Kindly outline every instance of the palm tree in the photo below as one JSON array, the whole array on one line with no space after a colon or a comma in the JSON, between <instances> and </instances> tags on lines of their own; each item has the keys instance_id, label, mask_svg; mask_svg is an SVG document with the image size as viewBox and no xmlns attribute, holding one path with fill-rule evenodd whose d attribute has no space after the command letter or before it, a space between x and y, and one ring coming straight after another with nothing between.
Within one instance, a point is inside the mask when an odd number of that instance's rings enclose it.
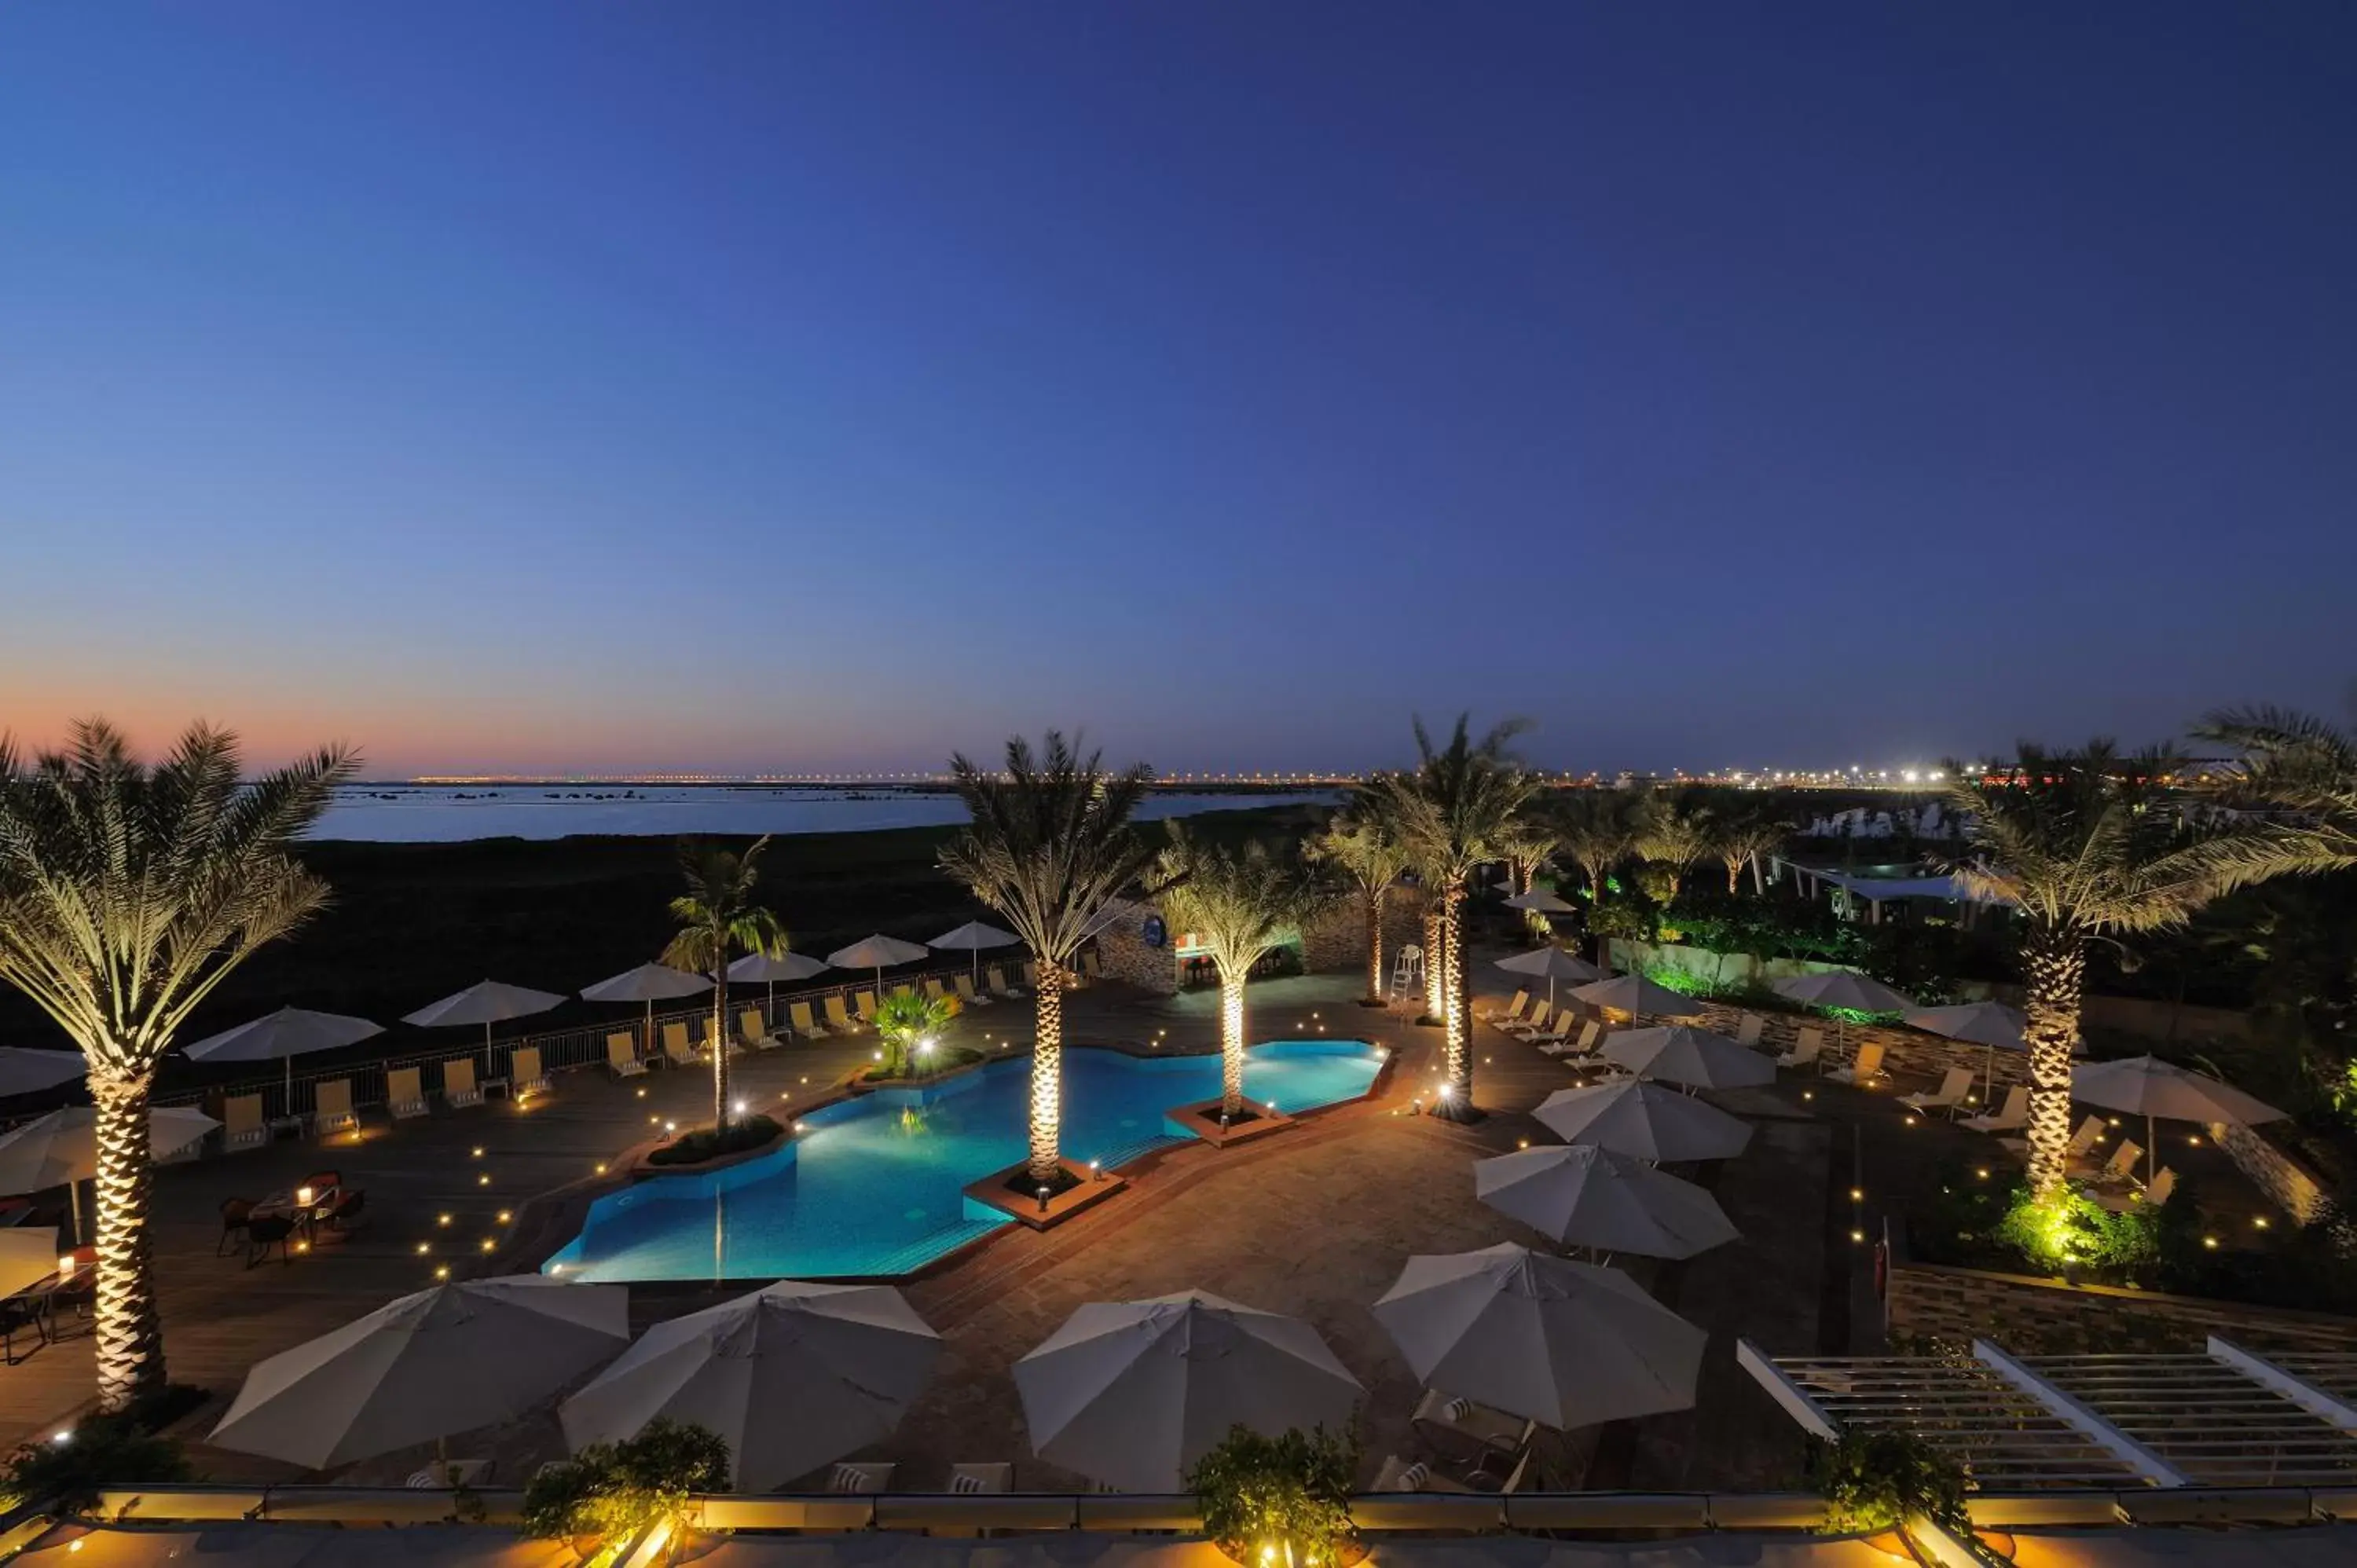
<instances>
[{"instance_id":1,"label":"palm tree","mask_svg":"<svg viewBox=\"0 0 2357 1568\"><path fill-rule=\"evenodd\" d=\"M1635 852L1641 800L1620 789L1591 789L1565 791L1556 800L1550 814L1559 840L1559 853L1577 865L1588 879L1593 905L1601 908L1612 868Z\"/></svg>"},{"instance_id":2,"label":"palm tree","mask_svg":"<svg viewBox=\"0 0 2357 1568\"><path fill-rule=\"evenodd\" d=\"M970 827L941 853L940 865L1009 921L1036 956L1035 1041L1031 1074L1028 1168L1034 1181L1054 1186L1060 1174L1061 1003L1072 962L1107 904L1151 864L1154 854L1129 828L1129 821L1153 778L1152 770L1142 764L1108 775L1095 751L1082 757L1059 732L1049 731L1039 757L1019 736L1006 744L1004 771L989 774L960 754L951 759L954 786L971 815Z\"/></svg>"},{"instance_id":3,"label":"palm tree","mask_svg":"<svg viewBox=\"0 0 2357 1568\"><path fill-rule=\"evenodd\" d=\"M1681 893L1684 878L1693 866L1713 852L1714 828L1710 806L1696 799L1658 795L1647 802L1634 847L1645 860L1666 870L1670 900Z\"/></svg>"},{"instance_id":4,"label":"palm tree","mask_svg":"<svg viewBox=\"0 0 2357 1568\"><path fill-rule=\"evenodd\" d=\"M151 768L132 757L123 735L96 719L74 725L68 747L25 764L12 743L0 737L0 976L27 993L81 1048L95 1111L97 1273L93 1326L100 1408L115 1412L165 1381L165 1361L151 1269L149 1100L156 1069L191 1011L256 949L296 929L328 903L329 888L291 853L358 763L350 747L328 747L249 783L241 782L241 751L233 734L202 725L190 727L167 759Z\"/></svg>"},{"instance_id":5,"label":"palm tree","mask_svg":"<svg viewBox=\"0 0 2357 1568\"><path fill-rule=\"evenodd\" d=\"M1407 855L1389 823L1363 809L1373 802L1361 801L1359 812L1339 814L1305 844L1305 854L1314 862L1334 867L1347 878L1363 903L1368 938L1368 1003L1380 1004L1383 998L1383 916L1392 886L1407 865Z\"/></svg>"},{"instance_id":6,"label":"palm tree","mask_svg":"<svg viewBox=\"0 0 2357 1568\"><path fill-rule=\"evenodd\" d=\"M1760 857L1781 848L1789 832L1787 824L1759 813L1747 812L1722 817L1711 829L1709 851L1720 860L1727 873L1728 894L1732 897L1739 892L1740 875L1746 865L1751 869L1756 894L1764 894L1764 882L1760 866Z\"/></svg>"},{"instance_id":7,"label":"palm tree","mask_svg":"<svg viewBox=\"0 0 2357 1568\"><path fill-rule=\"evenodd\" d=\"M1203 844L1188 837L1180 822L1168 822L1169 843L1159 862L1163 908L1177 927L1191 933L1209 953L1220 975L1222 1005L1222 1116L1232 1119L1241 1113L1245 1058L1245 986L1254 966L1322 901L1321 892L1304 870L1272 854L1265 843L1251 841L1240 851Z\"/></svg>"},{"instance_id":8,"label":"palm tree","mask_svg":"<svg viewBox=\"0 0 2357 1568\"><path fill-rule=\"evenodd\" d=\"M1480 865L1503 858L1537 783L1507 754L1508 744L1528 725L1513 719L1494 727L1477 744L1469 737L1468 716L1460 714L1448 745L1437 749L1419 718L1414 727L1420 762L1411 773L1380 775L1360 788L1390 814L1438 910L1439 951L1426 959L1441 967L1447 1104L1453 1114L1471 1114L1471 1054L1464 964L1462 907L1469 879Z\"/></svg>"},{"instance_id":9,"label":"palm tree","mask_svg":"<svg viewBox=\"0 0 2357 1568\"><path fill-rule=\"evenodd\" d=\"M1519 896L1531 892L1537 874L1562 846L1560 836L1535 809L1520 819L1501 838L1499 847L1508 865L1509 895ZM1544 940L1553 929L1547 916L1536 910L1522 911L1525 927L1534 940Z\"/></svg>"},{"instance_id":10,"label":"palm tree","mask_svg":"<svg viewBox=\"0 0 2357 1568\"><path fill-rule=\"evenodd\" d=\"M2058 1193L2065 1179L2073 1049L2078 1036L2087 942L2180 926L2202 905L2233 886L2271 874L2250 855L2251 834L2235 827L2206 832L2191 826L2169 799L2164 780L2181 769L2183 759L2158 747L2123 757L2111 740L2098 738L2077 752L2051 752L2024 742L2014 771L1974 779L1950 768L1949 803L1967 822L1970 858L1955 868L1968 888L2014 903L2019 909L2029 1079L2028 1135L2030 1190L2041 1202Z\"/></svg>"},{"instance_id":11,"label":"palm tree","mask_svg":"<svg viewBox=\"0 0 2357 1568\"><path fill-rule=\"evenodd\" d=\"M913 991L902 991L885 998L877 1005L875 1026L885 1050L884 1065L888 1077L909 1073L916 1058L925 1054L942 1029L958 1014L958 1004L954 997L924 995Z\"/></svg>"},{"instance_id":12,"label":"palm tree","mask_svg":"<svg viewBox=\"0 0 2357 1568\"><path fill-rule=\"evenodd\" d=\"M2287 814L2259 825L2249 836L2250 853L2276 872L2330 870L2357 866L2357 737L2336 729L2320 718L2260 705L2208 714L2192 731L2197 737L2233 746L2244 754L2234 774L2225 781L2223 794L2233 804Z\"/></svg>"},{"instance_id":13,"label":"palm tree","mask_svg":"<svg viewBox=\"0 0 2357 1568\"><path fill-rule=\"evenodd\" d=\"M753 901L752 891L759 879L758 861L770 840L764 834L740 855L721 848L682 841L678 862L688 890L669 904L670 914L680 926L660 959L672 967L713 976L714 1012L711 1037L715 1132L726 1132L730 1110L726 1017L727 969L734 957L756 953L775 958L788 951L788 936L775 913Z\"/></svg>"}]
</instances>

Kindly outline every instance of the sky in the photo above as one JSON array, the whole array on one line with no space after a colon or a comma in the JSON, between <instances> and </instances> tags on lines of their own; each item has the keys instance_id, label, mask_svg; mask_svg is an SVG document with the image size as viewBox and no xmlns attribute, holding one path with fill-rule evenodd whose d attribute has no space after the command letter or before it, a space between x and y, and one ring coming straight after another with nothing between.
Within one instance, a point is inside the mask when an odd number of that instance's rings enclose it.
<instances>
[{"instance_id":1,"label":"sky","mask_svg":"<svg viewBox=\"0 0 2357 1568\"><path fill-rule=\"evenodd\" d=\"M153 748L197 716L237 728L259 762L334 737L362 746L374 778L450 771L903 769L1057 725L1166 769L1358 768L1404 760L1410 714L1531 717L1530 760L1587 769L1895 764L2104 734L2158 740L2218 704L2265 700L2341 714L2357 660L2357 10L2344 5L1492 5L429 4L0 6L0 727L36 746L102 713Z\"/></svg>"}]
</instances>

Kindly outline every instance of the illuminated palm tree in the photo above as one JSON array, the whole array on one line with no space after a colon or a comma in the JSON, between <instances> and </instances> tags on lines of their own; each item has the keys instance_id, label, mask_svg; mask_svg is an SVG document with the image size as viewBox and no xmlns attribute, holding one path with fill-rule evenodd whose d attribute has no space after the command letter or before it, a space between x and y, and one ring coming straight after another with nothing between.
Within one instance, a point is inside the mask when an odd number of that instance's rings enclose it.
<instances>
[{"instance_id":1,"label":"illuminated palm tree","mask_svg":"<svg viewBox=\"0 0 2357 1568\"><path fill-rule=\"evenodd\" d=\"M770 840L764 834L740 855L717 847L682 842L678 862L689 891L670 902L670 914L680 926L660 960L673 968L711 975L715 986L711 1045L716 1131L726 1130L730 1110L726 1017L727 970L733 958L751 954L780 957L788 951L788 936L775 913L753 901L752 891L759 879L758 861Z\"/></svg>"},{"instance_id":2,"label":"illuminated palm tree","mask_svg":"<svg viewBox=\"0 0 2357 1568\"><path fill-rule=\"evenodd\" d=\"M947 996L931 996L906 990L884 998L876 1008L875 1026L885 1051L884 1065L888 1077L909 1073L960 1010L957 999Z\"/></svg>"},{"instance_id":3,"label":"illuminated palm tree","mask_svg":"<svg viewBox=\"0 0 2357 1568\"><path fill-rule=\"evenodd\" d=\"M236 737L201 724L186 732L167 759L150 768L131 757L124 737L100 720L75 725L68 747L25 764L11 743L0 738L0 976L24 992L81 1048L95 1111L97 1277L93 1322L100 1408L114 1412L165 1380L165 1360L151 1270L149 1101L156 1071L191 1011L256 949L294 930L328 904L329 889L290 853L356 766L356 754L336 746L243 784Z\"/></svg>"},{"instance_id":4,"label":"illuminated palm tree","mask_svg":"<svg viewBox=\"0 0 2357 1568\"><path fill-rule=\"evenodd\" d=\"M1748 865L1752 872L1755 892L1764 894L1764 883L1759 859L1781 848L1789 830L1786 823L1753 812L1725 816L1713 825L1709 837L1710 853L1719 859L1726 871L1729 897L1738 894L1741 872Z\"/></svg>"},{"instance_id":5,"label":"illuminated palm tree","mask_svg":"<svg viewBox=\"0 0 2357 1568\"><path fill-rule=\"evenodd\" d=\"M1955 868L1969 889L2012 902L2020 911L2029 1077L2029 1176L2032 1193L2042 1201L2061 1188L2066 1174L2073 1048L2078 1039L2087 942L2177 927L2219 893L2280 870L2253 856L2254 834L2239 826L2206 831L2192 826L2169 798L2165 781L2182 768L2182 758L2156 748L2123 757L2109 739L2096 739L2079 752L2052 752L2024 743L2014 771L1977 779L1958 777L1947 787L1950 804L1968 822L1969 858Z\"/></svg>"},{"instance_id":6,"label":"illuminated palm tree","mask_svg":"<svg viewBox=\"0 0 2357 1568\"><path fill-rule=\"evenodd\" d=\"M1665 868L1670 899L1674 899L1682 890L1684 878L1695 864L1713 853L1715 829L1710 806L1696 800L1658 795L1647 802L1634 848L1646 862Z\"/></svg>"},{"instance_id":7,"label":"illuminated palm tree","mask_svg":"<svg viewBox=\"0 0 2357 1568\"><path fill-rule=\"evenodd\" d=\"M1537 783L1507 753L1506 746L1527 725L1516 719L1495 726L1478 744L1469 737L1467 715L1460 715L1447 746L1436 748L1419 719L1414 726L1420 759L1413 772L1376 776L1360 789L1383 803L1437 908L1438 952L1426 960L1440 966L1447 1104L1454 1114L1471 1112L1470 1016L1464 966L1462 908L1469 877L1480 865L1503 859Z\"/></svg>"},{"instance_id":8,"label":"illuminated palm tree","mask_svg":"<svg viewBox=\"0 0 2357 1568\"><path fill-rule=\"evenodd\" d=\"M1368 1003L1381 1003L1384 991L1383 918L1391 889L1407 865L1407 855L1389 823L1361 809L1357 814L1339 814L1304 846L1310 860L1334 867L1347 878L1363 904L1367 930Z\"/></svg>"},{"instance_id":9,"label":"illuminated palm tree","mask_svg":"<svg viewBox=\"0 0 2357 1568\"><path fill-rule=\"evenodd\" d=\"M1155 854L1132 832L1128 822L1154 777L1144 764L1109 775L1096 752L1081 757L1060 733L1049 731L1039 757L1023 737L1009 739L1002 773L986 772L961 755L952 757L954 786L970 813L971 824L939 857L942 868L1007 920L1037 957L1034 1055L1031 1067L1028 1166L1035 1181L1053 1185L1060 1170L1061 997L1071 978L1070 968L1108 903L1151 864Z\"/></svg>"},{"instance_id":10,"label":"illuminated palm tree","mask_svg":"<svg viewBox=\"0 0 2357 1568\"><path fill-rule=\"evenodd\" d=\"M1323 901L1320 890L1302 868L1277 858L1260 842L1247 843L1241 851L1206 845L1189 838L1178 822L1168 823L1170 843L1159 861L1162 907L1178 927L1192 934L1209 953L1220 975L1222 1007L1222 1115L1233 1119L1242 1110L1245 1047L1245 985L1255 964Z\"/></svg>"},{"instance_id":11,"label":"illuminated palm tree","mask_svg":"<svg viewBox=\"0 0 2357 1568\"><path fill-rule=\"evenodd\" d=\"M2244 754L2234 773L2224 783L2223 794L2234 804L2277 813L2246 835L2246 853L2255 866L2274 872L2333 870L2357 865L2357 738L2309 715L2264 706L2223 711L2208 716L2193 729L2197 737L2231 746Z\"/></svg>"},{"instance_id":12,"label":"illuminated palm tree","mask_svg":"<svg viewBox=\"0 0 2357 1568\"><path fill-rule=\"evenodd\" d=\"M1578 865L1588 879L1593 905L1602 907L1612 868L1635 853L1642 800L1620 789L1589 789L1562 792L1548 813L1560 843L1559 853Z\"/></svg>"}]
</instances>

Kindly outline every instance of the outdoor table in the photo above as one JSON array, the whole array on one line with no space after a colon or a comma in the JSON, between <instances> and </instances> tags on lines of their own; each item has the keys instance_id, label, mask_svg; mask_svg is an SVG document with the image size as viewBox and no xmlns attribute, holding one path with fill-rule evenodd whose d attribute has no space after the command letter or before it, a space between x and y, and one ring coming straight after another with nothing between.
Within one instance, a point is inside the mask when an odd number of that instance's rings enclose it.
<instances>
[{"instance_id":1,"label":"outdoor table","mask_svg":"<svg viewBox=\"0 0 2357 1568\"><path fill-rule=\"evenodd\" d=\"M312 1201L307 1205L297 1203L293 1192L282 1191L267 1195L256 1203L252 1212L253 1216L285 1216L294 1220L298 1230L307 1241L315 1240L317 1220L332 1212L339 1195L339 1188L316 1189Z\"/></svg>"}]
</instances>

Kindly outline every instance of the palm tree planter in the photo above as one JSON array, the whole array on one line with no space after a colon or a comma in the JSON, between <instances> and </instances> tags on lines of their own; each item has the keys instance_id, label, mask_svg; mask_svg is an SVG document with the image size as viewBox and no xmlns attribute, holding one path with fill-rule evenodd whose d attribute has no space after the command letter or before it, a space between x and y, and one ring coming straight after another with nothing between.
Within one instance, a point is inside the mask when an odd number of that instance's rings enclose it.
<instances>
[{"instance_id":1,"label":"palm tree planter","mask_svg":"<svg viewBox=\"0 0 2357 1568\"><path fill-rule=\"evenodd\" d=\"M1073 964L1112 901L1146 869L1154 857L1130 829L1129 821L1153 777L1143 764L1109 775L1096 752L1081 757L1060 733L1049 731L1039 754L1020 736L1008 741L1002 771L987 771L961 755L952 757L953 783L971 817L969 828L941 852L941 867L1006 919L1034 953L1036 972L1028 1160L974 1185L967 1194L1030 1223L1050 1223L1108 1195L1099 1189L1114 1186L1064 1157L1060 1151L1062 1000L1074 980Z\"/></svg>"},{"instance_id":2,"label":"palm tree planter","mask_svg":"<svg viewBox=\"0 0 2357 1568\"><path fill-rule=\"evenodd\" d=\"M670 914L681 925L660 961L673 968L708 974L713 980L713 1017L709 1047L713 1075L714 1128L726 1132L730 1113L727 1008L728 966L734 957L749 954L781 958L788 950L788 936L773 912L753 902L752 890L759 879L758 862L770 841L765 834L741 854L683 841L679 848L679 865L689 891L671 902Z\"/></svg>"}]
</instances>

